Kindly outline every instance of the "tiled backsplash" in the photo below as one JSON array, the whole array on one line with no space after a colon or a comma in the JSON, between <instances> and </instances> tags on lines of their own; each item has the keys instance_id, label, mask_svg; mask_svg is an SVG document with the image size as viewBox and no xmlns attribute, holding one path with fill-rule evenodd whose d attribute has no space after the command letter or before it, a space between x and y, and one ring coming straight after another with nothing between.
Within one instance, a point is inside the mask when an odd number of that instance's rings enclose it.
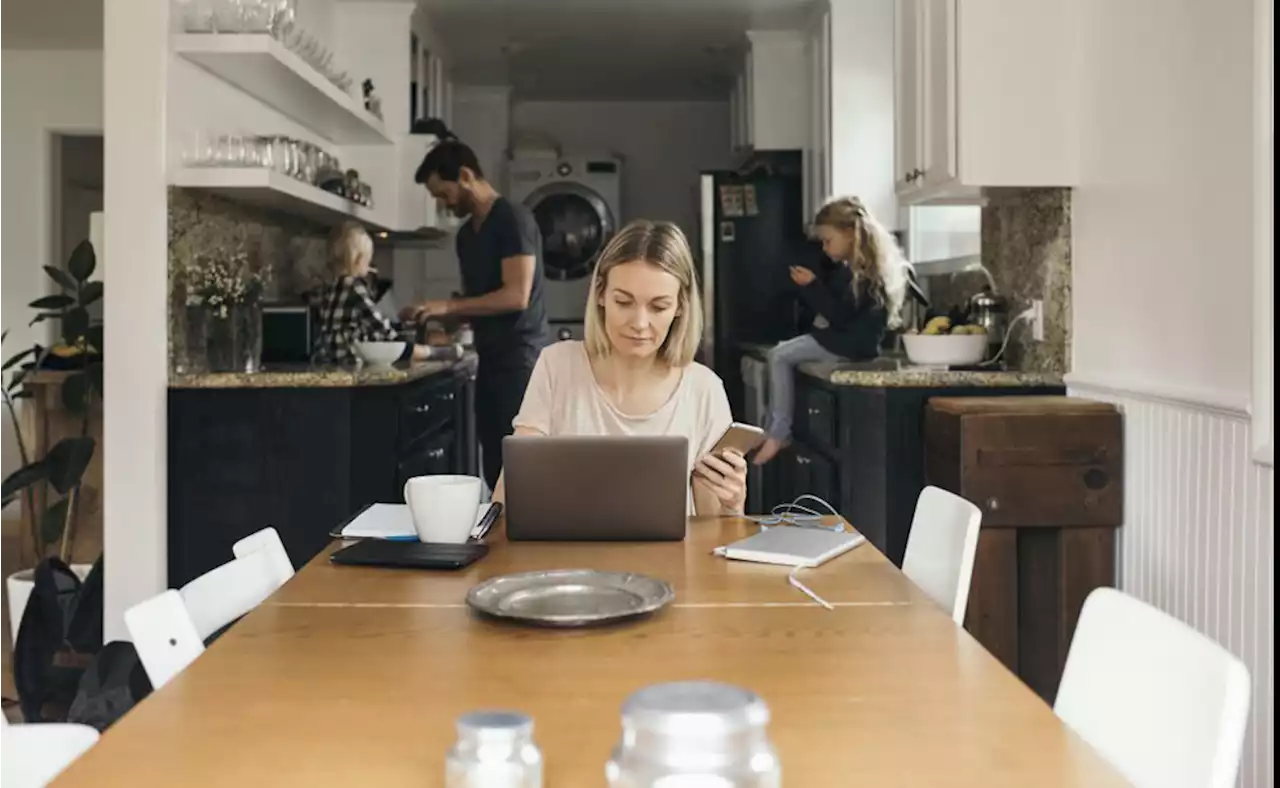
<instances>
[{"instance_id":1,"label":"tiled backsplash","mask_svg":"<svg viewBox=\"0 0 1280 788\"><path fill-rule=\"evenodd\" d=\"M1033 342L1029 325L1021 324L1014 328L1005 357L1011 368L1042 372L1069 372L1071 325L1071 259L1070 190L1053 188L993 188L984 190L987 204L982 210L981 237L983 262L995 281L998 291L1010 300L1010 320L1029 305L1032 299L1043 298L1045 314L1045 341ZM929 282L930 299L941 311L964 303L987 284L980 272L932 277Z\"/></svg>"}]
</instances>

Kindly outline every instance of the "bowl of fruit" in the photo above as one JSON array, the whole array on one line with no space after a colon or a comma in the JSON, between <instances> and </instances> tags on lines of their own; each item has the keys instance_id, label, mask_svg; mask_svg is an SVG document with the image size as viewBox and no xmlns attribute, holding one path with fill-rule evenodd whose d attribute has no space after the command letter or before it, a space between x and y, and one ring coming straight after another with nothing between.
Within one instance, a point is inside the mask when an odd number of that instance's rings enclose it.
<instances>
[{"instance_id":1,"label":"bowl of fruit","mask_svg":"<svg viewBox=\"0 0 1280 788\"><path fill-rule=\"evenodd\" d=\"M911 363L921 365L964 366L976 364L982 361L987 351L988 337L984 328L979 325L956 323L949 316L936 316L927 321L923 329L917 332L913 329L902 336L904 349Z\"/></svg>"}]
</instances>

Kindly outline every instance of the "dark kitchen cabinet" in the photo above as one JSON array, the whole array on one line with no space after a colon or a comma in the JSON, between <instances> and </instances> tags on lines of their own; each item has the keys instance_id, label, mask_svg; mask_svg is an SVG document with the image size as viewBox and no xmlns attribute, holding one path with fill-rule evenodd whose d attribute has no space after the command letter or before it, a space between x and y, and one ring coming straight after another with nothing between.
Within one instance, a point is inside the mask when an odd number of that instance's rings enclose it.
<instances>
[{"instance_id":1,"label":"dark kitchen cabinet","mask_svg":"<svg viewBox=\"0 0 1280 788\"><path fill-rule=\"evenodd\" d=\"M295 567L311 559L328 543L331 529L371 502L400 503L405 480L421 474L478 473L478 454L474 422L474 366L460 365L402 384L338 387L174 388L169 391L168 565L170 586L177 587L230 559L235 541L268 525L276 527Z\"/></svg>"}]
</instances>

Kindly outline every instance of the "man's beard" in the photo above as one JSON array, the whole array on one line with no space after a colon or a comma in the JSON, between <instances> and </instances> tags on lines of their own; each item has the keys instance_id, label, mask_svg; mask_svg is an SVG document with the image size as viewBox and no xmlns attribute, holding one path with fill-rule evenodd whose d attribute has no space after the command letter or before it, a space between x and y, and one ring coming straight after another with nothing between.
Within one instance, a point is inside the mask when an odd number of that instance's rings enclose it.
<instances>
[{"instance_id":1,"label":"man's beard","mask_svg":"<svg viewBox=\"0 0 1280 788\"><path fill-rule=\"evenodd\" d=\"M465 194L459 196L456 204L450 208L451 212L459 219L464 219L470 217L474 212L475 207L474 202L470 196Z\"/></svg>"}]
</instances>

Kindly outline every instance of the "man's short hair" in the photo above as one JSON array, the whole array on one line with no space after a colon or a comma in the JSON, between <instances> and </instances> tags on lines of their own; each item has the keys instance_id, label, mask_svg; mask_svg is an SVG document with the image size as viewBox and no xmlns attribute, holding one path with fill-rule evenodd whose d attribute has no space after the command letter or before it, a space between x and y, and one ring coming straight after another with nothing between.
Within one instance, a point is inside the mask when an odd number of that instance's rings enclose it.
<instances>
[{"instance_id":1,"label":"man's short hair","mask_svg":"<svg viewBox=\"0 0 1280 788\"><path fill-rule=\"evenodd\" d=\"M476 178L483 178L484 176L475 153L470 147L456 140L446 140L440 142L427 153L416 171L414 178L416 183L424 185L433 174L443 181L455 182L459 180L461 169L465 167L470 170Z\"/></svg>"}]
</instances>

